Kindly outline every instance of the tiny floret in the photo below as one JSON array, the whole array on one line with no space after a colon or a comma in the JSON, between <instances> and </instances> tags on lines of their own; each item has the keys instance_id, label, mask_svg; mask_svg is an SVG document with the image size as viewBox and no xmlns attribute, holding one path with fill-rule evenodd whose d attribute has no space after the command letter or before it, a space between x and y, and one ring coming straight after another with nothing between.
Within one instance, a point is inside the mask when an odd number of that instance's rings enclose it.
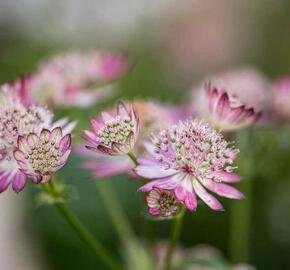
<instances>
[{"instance_id":1,"label":"tiny floret","mask_svg":"<svg viewBox=\"0 0 290 270\"><path fill-rule=\"evenodd\" d=\"M140 176L149 179L155 179L140 188L140 191L147 192L155 188L163 189L173 191L177 199L182 202L189 209L194 211L197 207L197 199L196 194L200 198L210 207L215 210L222 210L223 208L219 201L206 190L208 190L221 196L233 199L240 199L244 197L240 192L231 186L224 183L239 182L241 178L233 172L235 168L233 163L239 151L225 140L222 135L210 127L207 123L197 120L187 120L160 132L158 136L153 136L152 140L151 157L153 154L153 160L142 160L142 163L136 167L135 172Z\"/></svg>"},{"instance_id":2,"label":"tiny floret","mask_svg":"<svg viewBox=\"0 0 290 270\"><path fill-rule=\"evenodd\" d=\"M154 216L166 217L170 217L176 214L179 208L180 204L175 195L171 190L165 190L154 188L148 194L146 199L149 210L149 213Z\"/></svg>"}]
</instances>

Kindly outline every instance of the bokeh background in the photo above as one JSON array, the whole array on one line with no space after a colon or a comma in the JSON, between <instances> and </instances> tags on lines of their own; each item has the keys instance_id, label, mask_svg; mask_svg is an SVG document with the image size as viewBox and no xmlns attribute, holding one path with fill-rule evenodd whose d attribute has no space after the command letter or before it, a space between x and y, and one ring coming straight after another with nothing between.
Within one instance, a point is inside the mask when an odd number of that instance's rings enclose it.
<instances>
[{"instance_id":1,"label":"bokeh background","mask_svg":"<svg viewBox=\"0 0 290 270\"><path fill-rule=\"evenodd\" d=\"M207 75L240 67L254 67L260 70L271 80L290 73L290 2L286 0L224 0L184 1L160 0L82 0L60 0L56 1L36 0L0 0L0 81L15 80L19 75L35 70L40 61L52 54L69 50L82 50L95 48L109 50L124 50L133 60L134 64L129 74L121 79L119 97L128 99L145 97L179 105L186 100L193 85L200 82ZM236 212L235 220L242 225L246 215L238 208L247 201L237 202L224 201L227 211L217 214L206 207L200 207L196 213L187 215L181 237L182 245L190 247L197 244L206 243L219 248L228 260L244 260L240 250L230 251L232 243L248 236L250 247L248 262L260 269L290 269L290 129L287 125L244 130L238 134L237 142L241 150L239 171L252 186L243 183L239 186L249 196L250 228L241 227L233 233L230 226L233 216L229 213ZM64 270L85 269L106 269L85 247L52 207L37 207L34 197L35 187L29 186L28 190L18 195L8 192L0 196L0 251L1 269L21 270L44 269ZM67 183L77 187L78 199L70 201L69 205L104 244L119 255L119 241L93 182L89 180L89 174L79 168L80 157L72 156L68 165L62 171ZM169 232L169 222L154 222L149 233L141 212L143 199L136 191L140 183L136 181L128 181L126 176L119 176L109 180L113 186L120 201L139 236L166 238ZM118 99L114 99L89 109L59 111L59 115L69 114L71 118L80 120L74 140L81 140L81 128L88 126L88 118Z\"/></svg>"}]
</instances>

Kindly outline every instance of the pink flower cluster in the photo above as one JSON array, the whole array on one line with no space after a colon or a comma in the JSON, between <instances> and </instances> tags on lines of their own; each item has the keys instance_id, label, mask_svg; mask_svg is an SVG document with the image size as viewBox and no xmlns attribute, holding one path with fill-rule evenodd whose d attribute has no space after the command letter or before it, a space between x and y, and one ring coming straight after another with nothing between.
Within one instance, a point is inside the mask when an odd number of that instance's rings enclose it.
<instances>
[{"instance_id":1,"label":"pink flower cluster","mask_svg":"<svg viewBox=\"0 0 290 270\"><path fill-rule=\"evenodd\" d=\"M188 120L161 132L152 138L152 158L143 161L135 170L138 175L147 179L154 179L139 189L142 191L147 192L157 188L173 191L177 199L185 205L190 210L194 210L198 207L197 196L201 199L211 208L218 211L224 209L219 201L206 190L208 190L223 197L234 199L242 199L243 195L237 190L226 183L230 183L239 182L241 178L233 173L234 167L232 165L238 153L238 150L230 146L219 133L213 129L207 124L201 121L195 120Z\"/></svg>"},{"instance_id":2,"label":"pink flower cluster","mask_svg":"<svg viewBox=\"0 0 290 270\"><path fill-rule=\"evenodd\" d=\"M109 97L113 94L113 87L112 82L122 77L128 71L128 63L127 59L123 54L117 53L109 53L94 51L87 53L81 53L73 52L54 56L42 64L37 71L26 77L25 88L23 92L25 99L31 102L52 107L66 107L71 106L84 107L92 105Z\"/></svg>"},{"instance_id":3,"label":"pink flower cluster","mask_svg":"<svg viewBox=\"0 0 290 270\"><path fill-rule=\"evenodd\" d=\"M85 145L76 146L76 152L89 159L83 163L82 167L91 171L94 178L109 177L126 172L130 177L146 179L146 183L139 190L147 193L146 201L150 215L168 218L178 214L183 207L193 211L197 209L199 199L212 209L218 211L223 210L223 206L214 195L231 199L241 199L245 196L231 185L242 180L235 172L236 167L234 163L239 151L231 142L227 142L223 133L236 131L253 125L260 120L263 112L269 115L274 112L284 118L290 116L288 105L290 84L287 78L271 85L258 71L244 69L214 76L204 82L202 86L195 89L189 104L179 107L164 105L154 101L137 100L132 102L119 102L114 110L104 111L98 116L91 119L91 129L84 131ZM68 124L67 118L53 124L53 115L48 109L38 104L68 106L77 105L86 106L96 102L97 91L83 91L98 83L111 82L123 76L128 71L128 60L121 54L114 54L94 52L80 54L72 53L56 56L41 65L36 73L12 83L3 85L0 94L0 191L4 191L11 183L13 189L18 192L24 187L28 178L37 183L46 183L58 169L64 166L71 151L71 134L74 123Z\"/></svg>"},{"instance_id":4,"label":"pink flower cluster","mask_svg":"<svg viewBox=\"0 0 290 270\"><path fill-rule=\"evenodd\" d=\"M22 94L22 82L20 81L14 84L4 85L0 88L0 192L5 191L11 183L14 192L18 192L22 190L27 182L27 178L32 179L33 174L37 179L42 177L47 180L49 175L54 171L58 170L61 163L64 165L68 157L67 153L59 152L55 163L51 163L51 167L46 166L50 162L47 158L52 148L49 146L48 152L43 148L40 147L40 142L32 150L32 144L36 141L43 140L44 132L49 133L52 128L59 127L52 131L53 135L57 130L61 135L63 131L66 134L71 132L76 123L68 123L68 119L62 119L54 123L52 122L53 114L44 107L31 104L27 106L26 102L21 100ZM34 159L34 165L38 163L43 165L41 170L36 165L34 167L34 173L32 173L32 167L25 167ZM70 142L68 146L67 151L70 147ZM56 148L59 142L56 142ZM42 182L42 180L37 181L35 182Z\"/></svg>"}]
</instances>

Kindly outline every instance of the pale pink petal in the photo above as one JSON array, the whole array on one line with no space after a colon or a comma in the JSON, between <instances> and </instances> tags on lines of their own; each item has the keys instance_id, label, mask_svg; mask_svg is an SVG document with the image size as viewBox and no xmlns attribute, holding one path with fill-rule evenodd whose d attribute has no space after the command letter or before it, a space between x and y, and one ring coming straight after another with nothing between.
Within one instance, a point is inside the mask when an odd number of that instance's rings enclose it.
<instances>
[{"instance_id":1,"label":"pale pink petal","mask_svg":"<svg viewBox=\"0 0 290 270\"><path fill-rule=\"evenodd\" d=\"M12 187L14 191L18 193L19 192L25 187L26 183L26 175L24 174L20 171L18 171L14 177L12 181Z\"/></svg>"},{"instance_id":2,"label":"pale pink petal","mask_svg":"<svg viewBox=\"0 0 290 270\"><path fill-rule=\"evenodd\" d=\"M228 172L215 172L214 175L214 177L223 182L233 183L236 182L240 182L242 178L238 175L234 173Z\"/></svg>"},{"instance_id":3,"label":"pale pink petal","mask_svg":"<svg viewBox=\"0 0 290 270\"><path fill-rule=\"evenodd\" d=\"M243 199L244 197L244 195L235 188L229 185L221 183L217 183L211 180L201 179L202 184L208 189L213 192L223 197L229 198L232 199Z\"/></svg>"},{"instance_id":4,"label":"pale pink petal","mask_svg":"<svg viewBox=\"0 0 290 270\"><path fill-rule=\"evenodd\" d=\"M205 202L210 208L216 211L223 211L224 209L220 202L213 196L207 192L197 180L193 181L193 186L195 191L199 198Z\"/></svg>"},{"instance_id":5,"label":"pale pink petal","mask_svg":"<svg viewBox=\"0 0 290 270\"><path fill-rule=\"evenodd\" d=\"M177 171L173 169L166 169L160 165L138 165L134 170L137 174L138 175L142 177L152 179L156 178L160 178L167 177L173 175L177 173Z\"/></svg>"}]
</instances>

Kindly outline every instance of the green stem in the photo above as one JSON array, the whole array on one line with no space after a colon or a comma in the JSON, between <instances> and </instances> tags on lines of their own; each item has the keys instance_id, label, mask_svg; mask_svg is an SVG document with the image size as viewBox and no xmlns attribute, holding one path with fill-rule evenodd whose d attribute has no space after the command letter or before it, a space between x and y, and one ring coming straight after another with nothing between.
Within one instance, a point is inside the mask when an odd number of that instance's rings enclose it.
<instances>
[{"instance_id":1,"label":"green stem","mask_svg":"<svg viewBox=\"0 0 290 270\"><path fill-rule=\"evenodd\" d=\"M77 234L82 241L107 265L110 269L115 270L122 270L123 268L121 265L113 255L103 247L103 245L95 239L95 238L86 228L72 212L67 208L66 208L64 204L60 202L56 202L55 205L58 211ZM44 190L50 193L53 197L59 195L54 186L53 181L49 181L49 186L44 186Z\"/></svg>"},{"instance_id":2,"label":"green stem","mask_svg":"<svg viewBox=\"0 0 290 270\"><path fill-rule=\"evenodd\" d=\"M167 251L166 255L165 260L164 270L170 270L171 268L172 258L176 247L180 237L182 224L185 212L185 207L183 206L179 215L179 216L174 219L172 225L170 236L170 240Z\"/></svg>"},{"instance_id":3,"label":"green stem","mask_svg":"<svg viewBox=\"0 0 290 270\"><path fill-rule=\"evenodd\" d=\"M253 197L252 198L254 176L255 162L255 149L252 144L255 140L253 130L250 129L242 133L237 135L238 136L236 140L238 141L242 152L248 153L246 157L242 158L240 161L240 170L245 180L240 183L239 187L242 193L244 193L246 197L243 201L232 202L230 211L229 216L229 249L230 257L233 262L249 262L250 256L250 244L251 222L251 212Z\"/></svg>"},{"instance_id":4,"label":"green stem","mask_svg":"<svg viewBox=\"0 0 290 270\"><path fill-rule=\"evenodd\" d=\"M116 199L116 195L111 187L109 182L107 181L103 181L97 180L96 185L103 201L105 206L107 209L114 226L120 238L125 246L131 241L133 241L137 242L136 237L132 229L122 208Z\"/></svg>"},{"instance_id":5,"label":"green stem","mask_svg":"<svg viewBox=\"0 0 290 270\"><path fill-rule=\"evenodd\" d=\"M137 166L139 165L138 159L137 161L137 158L134 153L130 151L130 152L127 153L127 154L130 158L136 167Z\"/></svg>"},{"instance_id":6,"label":"green stem","mask_svg":"<svg viewBox=\"0 0 290 270\"><path fill-rule=\"evenodd\" d=\"M230 213L230 229L229 233L230 237L229 236L230 257L233 262L249 262L250 252L250 242L251 220L251 216L252 194L252 183L253 179L247 179L242 183L240 187L242 192L246 195L246 199L241 202L233 202Z\"/></svg>"}]
</instances>

